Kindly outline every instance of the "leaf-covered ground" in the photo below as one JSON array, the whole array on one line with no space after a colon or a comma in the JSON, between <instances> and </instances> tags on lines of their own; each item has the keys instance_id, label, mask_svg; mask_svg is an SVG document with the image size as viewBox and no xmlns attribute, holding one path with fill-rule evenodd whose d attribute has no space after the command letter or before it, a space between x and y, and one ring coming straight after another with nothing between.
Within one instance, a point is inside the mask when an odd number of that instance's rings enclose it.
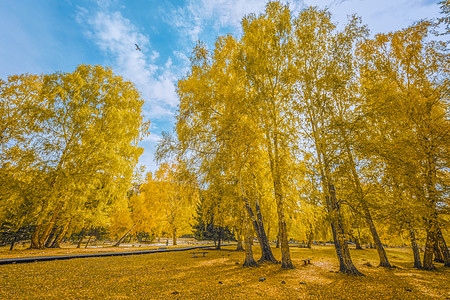
<instances>
[{"instance_id":1,"label":"leaf-covered ground","mask_svg":"<svg viewBox=\"0 0 450 300\"><path fill-rule=\"evenodd\" d=\"M192 258L190 251L161 253L119 257L90 258L11 265L0 265L0 299L190 299L369 299L450 299L450 269L437 264L438 269L432 272L412 269L411 255L407 249L387 249L388 256L398 268L389 269L377 268L377 257L376 250L352 250L353 259L357 267L368 276L362 277L353 277L333 272L338 270L337 262L332 246L316 246L312 249L291 247L291 253L296 269L292 270L281 270L278 264L265 264L257 268L242 268L244 253L233 251L231 246L221 250L209 250L205 257ZM312 265L304 265L302 260L306 258L312 258ZM275 257L280 257L279 249L274 249ZM255 246L255 258L259 256ZM259 281L262 276L265 280Z\"/></svg>"}]
</instances>

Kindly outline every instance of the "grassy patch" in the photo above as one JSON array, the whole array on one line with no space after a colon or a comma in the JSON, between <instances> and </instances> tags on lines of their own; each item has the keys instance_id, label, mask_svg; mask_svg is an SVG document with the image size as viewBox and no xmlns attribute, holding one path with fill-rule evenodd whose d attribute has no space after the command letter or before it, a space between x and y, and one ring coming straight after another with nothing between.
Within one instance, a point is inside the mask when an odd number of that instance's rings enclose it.
<instances>
[{"instance_id":1,"label":"grassy patch","mask_svg":"<svg viewBox=\"0 0 450 300\"><path fill-rule=\"evenodd\" d=\"M352 250L352 257L358 268L368 276L355 278L333 272L339 270L332 246L317 246L312 249L292 248L291 255L297 268L293 270L281 270L279 265L265 264L258 268L242 268L244 254L228 247L221 251L209 250L205 257L192 258L191 251L159 253L131 256L78 259L0 266L0 299L69 299L73 298L94 299L212 299L296 299L300 298L325 299L436 299L450 297L450 270L439 265L437 271L430 272L412 269L411 254L406 249L386 249L392 263L399 267L394 269L377 268L377 257L376 250ZM304 266L301 259L312 258L312 264ZM280 257L279 249L274 249L275 257ZM267 278L262 283L258 280L262 277ZM258 250L254 256L258 258Z\"/></svg>"}]
</instances>

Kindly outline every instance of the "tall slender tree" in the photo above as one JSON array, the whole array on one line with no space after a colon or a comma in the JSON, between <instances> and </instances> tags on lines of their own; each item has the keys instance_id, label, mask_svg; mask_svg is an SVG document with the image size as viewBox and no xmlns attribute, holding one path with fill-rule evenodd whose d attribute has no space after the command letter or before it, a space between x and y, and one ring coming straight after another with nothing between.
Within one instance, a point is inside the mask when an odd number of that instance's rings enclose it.
<instances>
[{"instance_id":1,"label":"tall slender tree","mask_svg":"<svg viewBox=\"0 0 450 300\"><path fill-rule=\"evenodd\" d=\"M449 105L448 94L449 58L445 43L430 40L434 24L424 21L405 29L388 34L380 34L362 44L359 48L358 53L364 61L361 86L365 101L361 111L373 127L370 144L374 153L383 158L392 168L396 168L411 188L414 196L410 201L420 201L426 208L417 218L425 218L426 222L427 238L423 262L423 269L435 269L432 260L438 231L443 221L439 218L439 208L447 205L444 194L448 193L448 184L445 178L448 176L448 157L450 141L449 128Z\"/></svg>"},{"instance_id":2,"label":"tall slender tree","mask_svg":"<svg viewBox=\"0 0 450 300\"><path fill-rule=\"evenodd\" d=\"M348 69L352 69L351 49L364 32L363 28L358 27L358 20L353 17L342 32L337 32L328 12L312 8L303 11L295 21L295 29L296 63L297 69L296 96L293 105L303 118L299 122L305 129L305 137L309 138L315 150L316 157L325 203L329 214L336 252L340 263L340 271L352 275L362 275L353 264L348 247L341 207L342 203L338 198L333 170L341 163L341 149L335 147L340 144L340 138L334 127L334 119L338 116L339 106L342 102L341 90L351 85L352 75Z\"/></svg>"}]
</instances>

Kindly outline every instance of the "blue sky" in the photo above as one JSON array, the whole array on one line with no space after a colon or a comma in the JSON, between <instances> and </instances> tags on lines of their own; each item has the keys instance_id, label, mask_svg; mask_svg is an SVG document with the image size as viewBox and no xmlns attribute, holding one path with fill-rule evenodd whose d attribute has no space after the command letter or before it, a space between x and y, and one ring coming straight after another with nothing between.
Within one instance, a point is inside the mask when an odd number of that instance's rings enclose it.
<instances>
[{"instance_id":1,"label":"blue sky","mask_svg":"<svg viewBox=\"0 0 450 300\"><path fill-rule=\"evenodd\" d=\"M79 0L0 0L0 78L5 78L9 75L26 73L45 74L61 71L70 73L80 64L98 64L111 67L116 74L124 76L135 84L145 100L144 116L152 122L150 137L140 143L145 150L139 163L146 166L148 171L154 171L157 167L153 159L154 150L162 131L171 131L178 102L174 85L188 70L190 53L197 40L205 42L211 49L217 36L229 33L239 37L241 19L245 14L262 12L267 1L262 0ZM438 0L291 0L288 5L295 14L307 6L328 7L336 22L345 23L347 15L355 13L362 17L363 23L368 25L372 33L385 32L401 29L420 19L439 17ZM139 44L143 51L135 51L135 43Z\"/></svg>"}]
</instances>

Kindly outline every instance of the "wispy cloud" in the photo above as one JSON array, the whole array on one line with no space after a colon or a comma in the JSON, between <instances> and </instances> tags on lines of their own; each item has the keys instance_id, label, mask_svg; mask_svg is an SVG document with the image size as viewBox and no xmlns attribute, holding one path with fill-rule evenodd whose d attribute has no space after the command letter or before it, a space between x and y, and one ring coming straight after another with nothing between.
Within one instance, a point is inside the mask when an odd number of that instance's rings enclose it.
<instances>
[{"instance_id":1,"label":"wispy cloud","mask_svg":"<svg viewBox=\"0 0 450 300\"><path fill-rule=\"evenodd\" d=\"M414 0L325 0L304 0L307 5L316 6L323 8L327 7L331 12L334 19L340 23L345 23L347 15L356 14L362 17L362 22L368 25L373 34L398 30L410 26L413 22L421 20L425 16L434 16L439 15L439 7L437 4L438 1Z\"/></svg>"},{"instance_id":2,"label":"wispy cloud","mask_svg":"<svg viewBox=\"0 0 450 300\"><path fill-rule=\"evenodd\" d=\"M189 0L185 6L181 7L172 7L168 14L167 22L179 30L193 42L201 39L203 34L211 36L211 29L218 33L223 34L222 29L231 30L233 34L240 32L242 18L251 13L260 13L264 11L267 1L255 0ZM303 1L280 1L289 5L294 14L298 12L304 7Z\"/></svg>"},{"instance_id":3,"label":"wispy cloud","mask_svg":"<svg viewBox=\"0 0 450 300\"><path fill-rule=\"evenodd\" d=\"M282 0L283 4L288 4L292 12L296 15L307 6L317 6L321 8L327 8L332 12L334 20L342 24L346 23L347 15L356 14L362 17L363 23L368 24L371 30L375 33L401 29L426 16L439 15L439 7L435 1L419 0L306 0L293 1ZM263 12L267 1L255 0L188 0L184 6L180 7L173 6L168 13L167 22L180 31L193 42L211 37L211 31L217 34L224 34L223 29L235 34L240 32L240 24L243 17L251 13L257 14Z\"/></svg>"},{"instance_id":4,"label":"wispy cloud","mask_svg":"<svg viewBox=\"0 0 450 300\"><path fill-rule=\"evenodd\" d=\"M144 138L142 142L149 142L156 143L160 141L161 140L161 136L157 134L153 133Z\"/></svg>"},{"instance_id":5,"label":"wispy cloud","mask_svg":"<svg viewBox=\"0 0 450 300\"><path fill-rule=\"evenodd\" d=\"M139 32L138 28L128 19L123 16L120 12L111 12L107 10L100 10L93 12L88 11L85 9L79 9L78 20L80 24L85 24L86 35L100 48L108 58L112 65L115 72L123 76L134 83L146 101L146 105L147 117L162 117L165 115L172 115L178 102L175 90L175 85L177 78L177 72L172 64L170 57L165 64L160 65L155 62L159 56L159 52L151 48L151 44L149 38L145 35ZM142 51L136 50L135 44L139 45Z\"/></svg>"},{"instance_id":6,"label":"wispy cloud","mask_svg":"<svg viewBox=\"0 0 450 300\"><path fill-rule=\"evenodd\" d=\"M158 168L152 158L157 144L161 138L158 123L166 124L173 116L178 103L175 85L180 76L180 71L186 71L188 58L180 52L171 53L173 58L169 55L166 61L161 64L160 53L152 47L151 42L148 36L141 33L135 25L118 11L110 11L104 8L93 12L81 8L78 14L78 23L84 24L87 37L96 44L104 54L116 73L126 78L135 84L137 88L141 92L145 102L143 109L144 116L152 121L151 132L140 144L146 150L139 160L140 164L148 167L152 170ZM135 44L138 44L142 51L136 50ZM177 65L173 64L173 59L177 61Z\"/></svg>"}]
</instances>

